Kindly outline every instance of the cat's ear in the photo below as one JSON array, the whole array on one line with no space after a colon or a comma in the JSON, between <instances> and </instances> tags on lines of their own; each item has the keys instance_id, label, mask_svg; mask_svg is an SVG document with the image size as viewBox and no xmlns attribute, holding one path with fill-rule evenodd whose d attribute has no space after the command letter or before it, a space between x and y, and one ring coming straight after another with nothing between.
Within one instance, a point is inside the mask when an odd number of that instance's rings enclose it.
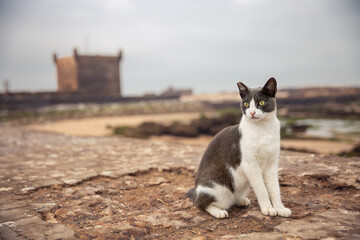
<instances>
[{"instance_id":1,"label":"cat's ear","mask_svg":"<svg viewBox=\"0 0 360 240\"><path fill-rule=\"evenodd\" d=\"M275 97L277 90L277 83L275 79L275 77L274 79L273 77L269 79L261 90L261 92L270 97Z\"/></svg>"},{"instance_id":2,"label":"cat's ear","mask_svg":"<svg viewBox=\"0 0 360 240\"><path fill-rule=\"evenodd\" d=\"M249 91L248 87L244 84L242 82L238 82L237 84L241 98L245 98L244 97Z\"/></svg>"}]
</instances>

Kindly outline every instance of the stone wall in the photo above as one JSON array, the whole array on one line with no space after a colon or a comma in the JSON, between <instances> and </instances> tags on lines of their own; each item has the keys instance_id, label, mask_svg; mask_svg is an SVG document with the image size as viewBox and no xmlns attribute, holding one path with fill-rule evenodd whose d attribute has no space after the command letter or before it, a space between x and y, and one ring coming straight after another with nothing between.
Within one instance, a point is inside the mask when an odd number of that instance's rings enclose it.
<instances>
[{"instance_id":1,"label":"stone wall","mask_svg":"<svg viewBox=\"0 0 360 240\"><path fill-rule=\"evenodd\" d=\"M57 73L58 91L61 92L74 92L78 90L79 89L78 78L78 71L77 62L75 58L73 57L66 57L64 58L58 59L56 63L57 67Z\"/></svg>"},{"instance_id":2,"label":"stone wall","mask_svg":"<svg viewBox=\"0 0 360 240\"><path fill-rule=\"evenodd\" d=\"M80 56L80 54L77 58L78 76L78 91L85 93L101 93L116 94L120 94L120 80L119 65L119 61L118 57L98 56Z\"/></svg>"}]
</instances>

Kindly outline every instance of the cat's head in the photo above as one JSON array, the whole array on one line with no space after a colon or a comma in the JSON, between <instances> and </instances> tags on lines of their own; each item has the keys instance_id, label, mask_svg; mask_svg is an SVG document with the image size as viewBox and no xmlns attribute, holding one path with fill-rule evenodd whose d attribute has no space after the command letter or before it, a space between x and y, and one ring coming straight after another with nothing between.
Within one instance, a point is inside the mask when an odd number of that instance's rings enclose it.
<instances>
[{"instance_id":1,"label":"cat's head","mask_svg":"<svg viewBox=\"0 0 360 240\"><path fill-rule=\"evenodd\" d=\"M237 83L239 90L240 95L242 99L241 106L242 111L244 116L249 119L253 121L259 121L275 111L276 111L276 101L275 97L277 90L277 83L275 78L270 78L262 88L253 89L249 88L241 82Z\"/></svg>"}]
</instances>

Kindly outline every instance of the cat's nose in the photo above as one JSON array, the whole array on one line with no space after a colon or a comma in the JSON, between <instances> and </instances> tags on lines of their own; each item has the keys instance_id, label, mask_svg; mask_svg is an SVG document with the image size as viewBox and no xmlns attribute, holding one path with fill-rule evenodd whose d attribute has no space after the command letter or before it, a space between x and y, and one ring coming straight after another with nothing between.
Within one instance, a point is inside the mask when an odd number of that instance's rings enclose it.
<instances>
[{"instance_id":1,"label":"cat's nose","mask_svg":"<svg viewBox=\"0 0 360 240\"><path fill-rule=\"evenodd\" d=\"M250 112L250 115L254 117L254 116L256 112Z\"/></svg>"}]
</instances>

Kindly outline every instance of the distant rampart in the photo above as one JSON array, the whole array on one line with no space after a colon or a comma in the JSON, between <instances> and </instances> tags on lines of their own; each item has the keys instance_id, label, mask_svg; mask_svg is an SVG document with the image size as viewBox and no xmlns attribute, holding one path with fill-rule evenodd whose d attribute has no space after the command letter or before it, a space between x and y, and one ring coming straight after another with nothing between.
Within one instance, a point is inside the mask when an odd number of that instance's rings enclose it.
<instances>
[{"instance_id":1,"label":"distant rampart","mask_svg":"<svg viewBox=\"0 0 360 240\"><path fill-rule=\"evenodd\" d=\"M0 110L9 110L9 111L30 109L37 108L59 104L65 104L88 103L100 103L123 102L149 101L156 100L163 100L178 99L180 96L158 96L122 97L118 94L93 94L74 92L65 93L61 92L25 92L23 93L16 93L0 94Z\"/></svg>"}]
</instances>

